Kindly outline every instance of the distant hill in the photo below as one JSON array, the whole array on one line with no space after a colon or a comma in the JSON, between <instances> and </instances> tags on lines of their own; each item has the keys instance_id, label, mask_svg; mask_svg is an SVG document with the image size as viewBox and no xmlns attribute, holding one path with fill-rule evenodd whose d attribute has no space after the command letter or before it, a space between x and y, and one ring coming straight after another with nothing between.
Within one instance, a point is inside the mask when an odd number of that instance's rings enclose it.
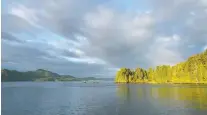
<instances>
[{"instance_id":1,"label":"distant hill","mask_svg":"<svg viewBox=\"0 0 207 115\"><path fill-rule=\"evenodd\" d=\"M1 72L2 78L1 76L2 81L71 81L76 80L76 78L72 76L68 75L63 75L63 76L56 73L51 72L43 69L39 69L35 71L21 72L14 70L3 69L2 71L1 69L2 74Z\"/></svg>"},{"instance_id":2,"label":"distant hill","mask_svg":"<svg viewBox=\"0 0 207 115\"><path fill-rule=\"evenodd\" d=\"M108 81L113 81L115 79L113 78L96 78L97 80Z\"/></svg>"},{"instance_id":3,"label":"distant hill","mask_svg":"<svg viewBox=\"0 0 207 115\"><path fill-rule=\"evenodd\" d=\"M88 77L81 77L83 78L76 77L69 75L60 75L56 73L42 69L38 69L35 71L20 72L15 70L2 69L1 72L1 76L2 74L1 80L4 82L9 81L13 82L11 81L82 81L97 80L101 80L108 81L110 79L112 80L112 78L102 78Z\"/></svg>"}]
</instances>

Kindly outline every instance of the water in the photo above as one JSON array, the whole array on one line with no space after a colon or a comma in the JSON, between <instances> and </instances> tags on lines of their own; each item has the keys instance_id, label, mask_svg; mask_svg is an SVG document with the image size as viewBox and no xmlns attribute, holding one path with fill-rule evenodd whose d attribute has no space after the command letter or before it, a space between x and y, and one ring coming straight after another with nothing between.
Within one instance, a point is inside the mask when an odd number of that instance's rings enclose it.
<instances>
[{"instance_id":1,"label":"water","mask_svg":"<svg viewBox=\"0 0 207 115\"><path fill-rule=\"evenodd\" d=\"M67 82L44 82L40 83L34 82L10 82L6 83L2 83L2 115L207 115L207 86L203 85L166 85L128 84L122 84L116 85L111 82L107 82L92 84L94 83Z\"/></svg>"}]
</instances>

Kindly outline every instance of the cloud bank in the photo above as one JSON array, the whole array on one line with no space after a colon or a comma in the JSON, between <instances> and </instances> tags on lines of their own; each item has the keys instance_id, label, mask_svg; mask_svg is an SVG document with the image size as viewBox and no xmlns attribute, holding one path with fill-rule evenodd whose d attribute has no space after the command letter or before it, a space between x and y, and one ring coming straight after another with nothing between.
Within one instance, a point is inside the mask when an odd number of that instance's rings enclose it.
<instances>
[{"instance_id":1,"label":"cloud bank","mask_svg":"<svg viewBox=\"0 0 207 115\"><path fill-rule=\"evenodd\" d=\"M106 77L110 77L114 76L117 69L121 67L127 67L132 68L141 67L145 68L154 67L161 64L168 64L173 65L184 60L191 55L203 51L207 45L207 2L203 0L142 0L137 1L133 0L122 4L117 0L108 0L104 1L100 0L59 0L38 0L34 1L30 0L17 1L13 0L9 1L4 0L2 4L2 64L3 68L15 69L23 71L34 70L40 68L46 69L63 74L69 74L82 77L85 76Z\"/></svg>"}]
</instances>

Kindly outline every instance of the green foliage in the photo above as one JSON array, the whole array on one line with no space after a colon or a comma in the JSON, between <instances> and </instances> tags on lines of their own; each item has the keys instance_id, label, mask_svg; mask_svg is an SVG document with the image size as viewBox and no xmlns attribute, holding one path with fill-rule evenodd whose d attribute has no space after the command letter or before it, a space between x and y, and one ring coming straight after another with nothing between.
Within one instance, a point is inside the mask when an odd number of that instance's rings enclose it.
<instances>
[{"instance_id":1,"label":"green foliage","mask_svg":"<svg viewBox=\"0 0 207 115\"><path fill-rule=\"evenodd\" d=\"M21 72L14 70L3 69L1 74L2 76L1 78L3 82L6 81L81 81L98 80L111 80L108 78L101 78L101 79L93 77L84 77L82 78L74 77L70 75L60 75L56 73L51 72L43 69L39 69L35 71Z\"/></svg>"},{"instance_id":2,"label":"green foliage","mask_svg":"<svg viewBox=\"0 0 207 115\"><path fill-rule=\"evenodd\" d=\"M115 80L117 82L122 83L137 82L142 82L146 80L147 80L148 76L147 78L147 71L141 68L138 68L134 70L136 71L131 70L128 68L121 68L117 73Z\"/></svg>"},{"instance_id":3,"label":"green foliage","mask_svg":"<svg viewBox=\"0 0 207 115\"><path fill-rule=\"evenodd\" d=\"M127 82L127 83L132 80L131 78L133 75L133 73L130 69L126 68L121 68L117 73L116 77L116 81L119 82Z\"/></svg>"},{"instance_id":4,"label":"green foliage","mask_svg":"<svg viewBox=\"0 0 207 115\"><path fill-rule=\"evenodd\" d=\"M2 81L72 81L76 79L75 77L69 75L65 76L65 75L63 76L56 73L51 72L46 70L40 69L39 69L35 71L21 72L14 70L3 69L1 72L2 78L1 76Z\"/></svg>"},{"instance_id":5,"label":"green foliage","mask_svg":"<svg viewBox=\"0 0 207 115\"><path fill-rule=\"evenodd\" d=\"M116 75L115 82L120 83L120 82L129 83L129 82L134 83L141 83L145 82L150 83L207 83L207 49L205 52L192 56L185 62L180 63L174 66L164 65L158 66L154 69L150 68L147 70L141 69L143 68L138 68L134 70L131 70L127 68L122 68L118 71Z\"/></svg>"}]
</instances>

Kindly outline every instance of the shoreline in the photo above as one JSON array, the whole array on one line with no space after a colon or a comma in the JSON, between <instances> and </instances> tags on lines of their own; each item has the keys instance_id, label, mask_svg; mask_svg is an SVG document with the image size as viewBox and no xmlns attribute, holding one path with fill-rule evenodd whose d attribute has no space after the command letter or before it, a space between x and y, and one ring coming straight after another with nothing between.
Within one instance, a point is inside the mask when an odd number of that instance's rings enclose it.
<instances>
[{"instance_id":1,"label":"shoreline","mask_svg":"<svg viewBox=\"0 0 207 115\"><path fill-rule=\"evenodd\" d=\"M153 83L147 82L143 83L129 82L130 83L124 82L113 82L116 84L195 84L199 85L204 84L202 85L207 85L207 83Z\"/></svg>"}]
</instances>

